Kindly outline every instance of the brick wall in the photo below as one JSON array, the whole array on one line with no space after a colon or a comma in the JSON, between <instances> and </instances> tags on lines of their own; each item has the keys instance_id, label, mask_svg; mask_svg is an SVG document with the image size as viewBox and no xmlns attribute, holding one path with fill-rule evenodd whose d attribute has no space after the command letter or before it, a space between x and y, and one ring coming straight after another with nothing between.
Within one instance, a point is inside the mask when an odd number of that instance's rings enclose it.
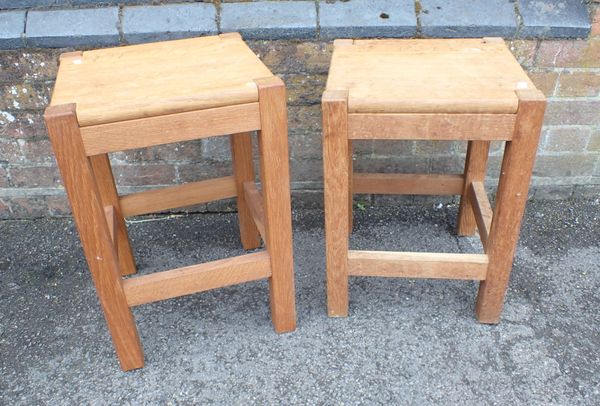
<instances>
[{"instance_id":1,"label":"brick wall","mask_svg":"<svg viewBox=\"0 0 600 406\"><path fill-rule=\"evenodd\" d=\"M537 85L550 98L533 181L533 193L536 198L565 198L572 195L600 196L600 20L597 7L593 11L594 21L591 36L586 40L517 40L509 42L511 49ZM66 49L0 51L0 218L14 218L66 214L69 210L42 119L42 113L49 100L57 65L58 55ZM294 202L298 205L317 205L321 204L322 170L321 158L320 97L323 90L331 54L331 42L305 41L249 41L250 45L276 74L281 75L289 89L289 134ZM172 145L116 154L112 158L115 174L121 191L125 193L159 185L169 185L227 174L231 172L228 142L225 138L214 138L178 145ZM407 171L434 172L439 171L462 172L465 143L429 142L362 142L355 145L356 170ZM490 186L497 177L501 154L501 144L493 146L489 176ZM201 210L222 209L221 205L210 205L197 208Z\"/></svg>"}]
</instances>

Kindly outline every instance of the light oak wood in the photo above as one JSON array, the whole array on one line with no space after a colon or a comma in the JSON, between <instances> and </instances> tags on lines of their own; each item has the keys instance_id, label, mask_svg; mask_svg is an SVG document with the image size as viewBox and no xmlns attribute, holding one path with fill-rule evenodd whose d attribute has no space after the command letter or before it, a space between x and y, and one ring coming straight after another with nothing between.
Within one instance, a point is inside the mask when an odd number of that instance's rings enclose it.
<instances>
[{"instance_id":1,"label":"light oak wood","mask_svg":"<svg viewBox=\"0 0 600 406\"><path fill-rule=\"evenodd\" d=\"M81 132L87 155L92 155L153 146L198 139L220 135L253 131L260 128L260 116L258 103L250 103L203 110L146 118L130 120L116 123L104 124L81 128Z\"/></svg>"},{"instance_id":2,"label":"light oak wood","mask_svg":"<svg viewBox=\"0 0 600 406\"><path fill-rule=\"evenodd\" d=\"M503 113L511 114L517 111L518 101L514 91L521 88L536 89L504 42L487 39L388 39L384 40L355 40L351 43L335 43L326 90L348 90L348 112L355 113Z\"/></svg>"},{"instance_id":3,"label":"light oak wood","mask_svg":"<svg viewBox=\"0 0 600 406\"><path fill-rule=\"evenodd\" d=\"M285 86L279 78L271 77L255 80L258 87L261 124L258 137L264 213L265 245L270 255L272 274L270 281L271 314L275 331L279 333L293 331L296 327L296 317L294 285L290 187L286 95Z\"/></svg>"},{"instance_id":4,"label":"light oak wood","mask_svg":"<svg viewBox=\"0 0 600 406\"><path fill-rule=\"evenodd\" d=\"M223 177L190 183L158 189L150 190L127 195L120 198L120 204L123 215L127 217L158 212L164 210L184 207L213 201L223 199L235 197L237 192L234 176Z\"/></svg>"},{"instance_id":5,"label":"light oak wood","mask_svg":"<svg viewBox=\"0 0 600 406\"><path fill-rule=\"evenodd\" d=\"M129 306L135 306L223 287L268 278L271 274L269 254L265 252L259 252L185 267L131 278L123 281L123 287Z\"/></svg>"},{"instance_id":6,"label":"light oak wood","mask_svg":"<svg viewBox=\"0 0 600 406\"><path fill-rule=\"evenodd\" d=\"M331 316L348 314L348 275L472 279L481 281L476 308L478 320L487 324L498 321L509 276L541 125L545 101L509 51L502 38L423 40L340 40L334 42L334 51L325 93L322 102L328 311ZM344 229L353 208L343 200L354 193L393 194L460 194L461 198L458 230L459 234L472 234L478 226L486 254L401 253L348 251L348 232ZM351 141L355 139L469 141L464 175L352 174ZM507 141L495 209L493 213L483 186L491 140Z\"/></svg>"},{"instance_id":7,"label":"light oak wood","mask_svg":"<svg viewBox=\"0 0 600 406\"><path fill-rule=\"evenodd\" d=\"M127 231L125 219L119 204L119 198L110 164L109 158L107 154L101 154L89 158L93 173L99 192L101 201L103 206L110 206L114 208L114 215L116 223L116 238L117 244L116 249L118 256L119 264L119 268L123 276L134 274L137 270L133 252Z\"/></svg>"},{"instance_id":8,"label":"light oak wood","mask_svg":"<svg viewBox=\"0 0 600 406\"><path fill-rule=\"evenodd\" d=\"M213 36L86 51L77 58L63 58L59 67L51 105L75 103L80 126L87 126L232 105L258 102L258 91L253 79L273 76L269 70L238 35Z\"/></svg>"},{"instance_id":9,"label":"light oak wood","mask_svg":"<svg viewBox=\"0 0 600 406\"><path fill-rule=\"evenodd\" d=\"M350 192L349 182L350 154L347 133L348 116L347 111L347 91L327 90L322 96L323 136L324 195L327 285L328 316L343 317L348 316L348 262L347 258L348 248L349 205L346 198Z\"/></svg>"},{"instance_id":10,"label":"light oak wood","mask_svg":"<svg viewBox=\"0 0 600 406\"><path fill-rule=\"evenodd\" d=\"M114 206L105 206L104 209L107 225L108 225L109 233L115 252L118 258L118 250L117 219L115 214L115 210Z\"/></svg>"},{"instance_id":11,"label":"light oak wood","mask_svg":"<svg viewBox=\"0 0 600 406\"><path fill-rule=\"evenodd\" d=\"M258 230L263 240L266 240L266 236L264 222L265 224L265 218L263 204L263 199L260 193L256 187L256 185L253 181L251 182L245 182L243 185L243 192L247 206L251 215L251 218L255 226Z\"/></svg>"},{"instance_id":12,"label":"light oak wood","mask_svg":"<svg viewBox=\"0 0 600 406\"><path fill-rule=\"evenodd\" d=\"M480 322L487 323L498 323L500 316L510 275L521 222L528 196L528 191L545 110L546 102L545 98L539 90L521 90L517 92L519 100L519 109L517 113L517 123L512 141L506 143L497 192L493 219L487 243L487 253L490 259L490 264L486 280L480 284L476 307L477 316Z\"/></svg>"},{"instance_id":13,"label":"light oak wood","mask_svg":"<svg viewBox=\"0 0 600 406\"><path fill-rule=\"evenodd\" d=\"M493 216L493 212L486 192L482 182L474 182L470 185L468 197L472 205L472 209L483 247L486 249L487 245L488 236L491 228L491 224Z\"/></svg>"},{"instance_id":14,"label":"light oak wood","mask_svg":"<svg viewBox=\"0 0 600 406\"><path fill-rule=\"evenodd\" d=\"M143 352L135 323L123 290L117 255L114 249L101 200L98 186L95 182L91 165L85 153L80 134L74 104L59 106L52 106L47 108L44 116L57 163L62 176L84 251L96 290L122 369L127 370L144 367Z\"/></svg>"},{"instance_id":15,"label":"light oak wood","mask_svg":"<svg viewBox=\"0 0 600 406\"><path fill-rule=\"evenodd\" d=\"M463 185L463 176L450 174L449 175L439 174L408 174L386 173L355 173L353 176L353 188L355 194L387 194L410 195L456 195L461 193Z\"/></svg>"},{"instance_id":16,"label":"light oak wood","mask_svg":"<svg viewBox=\"0 0 600 406\"><path fill-rule=\"evenodd\" d=\"M348 140L348 157L349 155L348 164L348 233L351 234L353 227L353 207L354 183L353 178L354 174L353 165L353 145L351 140Z\"/></svg>"},{"instance_id":17,"label":"light oak wood","mask_svg":"<svg viewBox=\"0 0 600 406\"><path fill-rule=\"evenodd\" d=\"M457 232L458 235L471 235L475 232L476 222L473 211L472 202L470 199L469 190L473 181L483 182L485 178L490 144L490 141L469 141L466 155L464 175L464 183L462 188L461 199L459 208Z\"/></svg>"},{"instance_id":18,"label":"light oak wood","mask_svg":"<svg viewBox=\"0 0 600 406\"><path fill-rule=\"evenodd\" d=\"M414 140L509 140L513 134L516 116L513 114L374 114L355 113L348 115L348 138L353 139L391 139Z\"/></svg>"},{"instance_id":19,"label":"light oak wood","mask_svg":"<svg viewBox=\"0 0 600 406\"><path fill-rule=\"evenodd\" d=\"M350 275L355 276L397 277L414 278L461 279L469 280L485 280L488 264L488 257L484 254L427 253L409 252L365 251L350 250L348 254L348 267Z\"/></svg>"},{"instance_id":20,"label":"light oak wood","mask_svg":"<svg viewBox=\"0 0 600 406\"><path fill-rule=\"evenodd\" d=\"M241 241L245 250L253 249L260 246L260 239L259 230L255 224L256 218L253 219L253 214L248 202L244 186L245 181L254 183L255 178L253 158L252 141L252 133L243 133L230 135L233 169L237 193L237 203L239 224ZM264 236L264 230L262 234Z\"/></svg>"}]
</instances>

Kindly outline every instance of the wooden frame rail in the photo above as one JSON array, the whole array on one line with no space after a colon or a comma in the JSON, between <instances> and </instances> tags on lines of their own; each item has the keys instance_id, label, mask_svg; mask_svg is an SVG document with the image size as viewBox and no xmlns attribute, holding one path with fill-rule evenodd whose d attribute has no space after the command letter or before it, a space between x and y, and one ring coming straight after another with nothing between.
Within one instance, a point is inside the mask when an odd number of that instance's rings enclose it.
<instances>
[{"instance_id":1,"label":"wooden frame rail","mask_svg":"<svg viewBox=\"0 0 600 406\"><path fill-rule=\"evenodd\" d=\"M110 152L114 152L198 139L226 134L232 134L253 131L260 129L259 103L249 103L188 112L96 125L80 128L82 138L86 154L90 156Z\"/></svg>"},{"instance_id":2,"label":"wooden frame rail","mask_svg":"<svg viewBox=\"0 0 600 406\"><path fill-rule=\"evenodd\" d=\"M139 215L156 212L164 210L189 206L237 196L237 191L234 176L223 177L157 189L125 195L119 198L120 207L124 217Z\"/></svg>"},{"instance_id":3,"label":"wooden frame rail","mask_svg":"<svg viewBox=\"0 0 600 406\"><path fill-rule=\"evenodd\" d=\"M366 251L348 250L348 275L354 276L398 277L415 278L458 279L471 280L485 280L489 261L487 255L483 254L400 252L376 251Z\"/></svg>"},{"instance_id":4,"label":"wooden frame rail","mask_svg":"<svg viewBox=\"0 0 600 406\"><path fill-rule=\"evenodd\" d=\"M468 197L471 203L481 241L485 250L487 247L487 242L491 228L491 225L493 217L493 211L483 184L484 182L476 181L471 183L467 193L469 193Z\"/></svg>"},{"instance_id":5,"label":"wooden frame rail","mask_svg":"<svg viewBox=\"0 0 600 406\"><path fill-rule=\"evenodd\" d=\"M386 173L354 173L352 176L352 190L353 194L382 194L415 195L461 195L464 184L464 176L451 174L408 174Z\"/></svg>"},{"instance_id":6,"label":"wooden frame rail","mask_svg":"<svg viewBox=\"0 0 600 406\"><path fill-rule=\"evenodd\" d=\"M116 253L118 256L118 222L117 224L118 219L115 211L115 207L111 205L104 207L104 211L106 220L108 226L109 234L113 244Z\"/></svg>"},{"instance_id":7,"label":"wooden frame rail","mask_svg":"<svg viewBox=\"0 0 600 406\"><path fill-rule=\"evenodd\" d=\"M266 241L265 227L264 222L264 210L262 197L256 186L255 182L244 182L243 186L246 202L248 206L257 229L258 229L262 239Z\"/></svg>"},{"instance_id":8,"label":"wooden frame rail","mask_svg":"<svg viewBox=\"0 0 600 406\"><path fill-rule=\"evenodd\" d=\"M391 139L414 140L511 140L513 135L516 121L516 114L415 114L356 113L348 115L348 139Z\"/></svg>"},{"instance_id":9,"label":"wooden frame rail","mask_svg":"<svg viewBox=\"0 0 600 406\"><path fill-rule=\"evenodd\" d=\"M123 280L123 287L127 302L129 306L135 306L223 287L267 278L271 276L270 258L268 252L264 251L185 267L131 278Z\"/></svg>"}]
</instances>

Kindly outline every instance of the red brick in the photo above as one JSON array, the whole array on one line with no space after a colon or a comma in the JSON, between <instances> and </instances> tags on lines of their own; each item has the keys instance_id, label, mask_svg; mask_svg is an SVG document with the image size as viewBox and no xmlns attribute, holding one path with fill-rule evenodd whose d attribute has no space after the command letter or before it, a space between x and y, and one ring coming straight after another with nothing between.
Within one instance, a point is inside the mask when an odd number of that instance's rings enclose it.
<instances>
[{"instance_id":1,"label":"red brick","mask_svg":"<svg viewBox=\"0 0 600 406\"><path fill-rule=\"evenodd\" d=\"M414 150L416 155L426 156L433 155L452 155L458 152L461 153L466 151L467 142L455 141L419 141L415 143L415 148Z\"/></svg>"},{"instance_id":2,"label":"red brick","mask_svg":"<svg viewBox=\"0 0 600 406\"><path fill-rule=\"evenodd\" d=\"M66 195L53 195L45 197L48 214L52 216L65 216L71 214L71 210Z\"/></svg>"},{"instance_id":3,"label":"red brick","mask_svg":"<svg viewBox=\"0 0 600 406\"><path fill-rule=\"evenodd\" d=\"M547 108L545 116L545 124L552 125L600 125L600 100L594 100L592 101L553 101L549 102Z\"/></svg>"},{"instance_id":4,"label":"red brick","mask_svg":"<svg viewBox=\"0 0 600 406\"><path fill-rule=\"evenodd\" d=\"M44 79L53 79L56 75L58 63L59 50L45 50L43 51L24 52L22 51L7 51L3 52L1 58L0 81L4 82L13 81L33 80Z\"/></svg>"},{"instance_id":5,"label":"red brick","mask_svg":"<svg viewBox=\"0 0 600 406\"><path fill-rule=\"evenodd\" d=\"M600 38L594 38L587 40L556 40L542 41L538 51L537 66L544 67L572 67L585 68L600 67Z\"/></svg>"},{"instance_id":6,"label":"red brick","mask_svg":"<svg viewBox=\"0 0 600 406\"><path fill-rule=\"evenodd\" d=\"M564 72L560 74L559 85L557 92L557 96L570 97L591 97L600 95L600 73L594 72Z\"/></svg>"},{"instance_id":7,"label":"red brick","mask_svg":"<svg viewBox=\"0 0 600 406\"><path fill-rule=\"evenodd\" d=\"M0 110L16 111L23 110L43 110L48 104L50 100L51 89L53 85L51 82L37 83L24 82L0 87Z\"/></svg>"},{"instance_id":8,"label":"red brick","mask_svg":"<svg viewBox=\"0 0 600 406\"><path fill-rule=\"evenodd\" d=\"M537 88L541 91L547 96L552 96L554 93L554 91L558 77L559 76L557 72L549 71L541 71L539 72L528 72L528 75Z\"/></svg>"},{"instance_id":9,"label":"red brick","mask_svg":"<svg viewBox=\"0 0 600 406\"><path fill-rule=\"evenodd\" d=\"M202 149L200 139L188 142L164 145L146 148L132 150L115 153L111 156L113 162L118 164L129 163L165 163L196 162L202 159Z\"/></svg>"},{"instance_id":10,"label":"red brick","mask_svg":"<svg viewBox=\"0 0 600 406\"><path fill-rule=\"evenodd\" d=\"M123 186L165 185L175 183L176 175L175 166L168 164L157 164L155 165L139 165L113 166L113 171L117 184Z\"/></svg>"},{"instance_id":11,"label":"red brick","mask_svg":"<svg viewBox=\"0 0 600 406\"><path fill-rule=\"evenodd\" d=\"M8 205L1 197L0 200L0 219L7 219L12 217L12 214Z\"/></svg>"},{"instance_id":12,"label":"red brick","mask_svg":"<svg viewBox=\"0 0 600 406\"><path fill-rule=\"evenodd\" d=\"M9 187L8 171L4 168L0 167L0 188L4 188Z\"/></svg>"},{"instance_id":13,"label":"red brick","mask_svg":"<svg viewBox=\"0 0 600 406\"><path fill-rule=\"evenodd\" d=\"M202 140L202 157L209 160L218 161L231 162L231 152L230 141L228 137L221 136L219 137L212 137L206 138Z\"/></svg>"},{"instance_id":14,"label":"red brick","mask_svg":"<svg viewBox=\"0 0 600 406\"><path fill-rule=\"evenodd\" d=\"M61 179L57 167L52 167L41 166L37 167L14 167L10 168L10 176L13 186L26 188L45 187L56 187L61 184Z\"/></svg>"},{"instance_id":15,"label":"red brick","mask_svg":"<svg viewBox=\"0 0 600 406\"><path fill-rule=\"evenodd\" d=\"M321 182L323 178L323 165L321 157L313 157L294 161L290 168L291 181L296 182Z\"/></svg>"},{"instance_id":16,"label":"red brick","mask_svg":"<svg viewBox=\"0 0 600 406\"><path fill-rule=\"evenodd\" d=\"M509 48L517 60L521 65L525 67L529 67L534 64L536 48L537 48L537 41L533 40L514 40L507 43Z\"/></svg>"},{"instance_id":17,"label":"red brick","mask_svg":"<svg viewBox=\"0 0 600 406\"><path fill-rule=\"evenodd\" d=\"M282 76L287 88L288 105L309 105L320 104L321 96L325 88L326 75L302 74L287 74Z\"/></svg>"},{"instance_id":18,"label":"red brick","mask_svg":"<svg viewBox=\"0 0 600 406\"><path fill-rule=\"evenodd\" d=\"M600 152L600 130L596 130L591 136L587 148L588 151L596 152Z\"/></svg>"},{"instance_id":19,"label":"red brick","mask_svg":"<svg viewBox=\"0 0 600 406\"><path fill-rule=\"evenodd\" d=\"M588 176L593 173L597 159L597 154L570 154L566 155L553 156L543 155L539 155L536 160L533 175L539 177L563 177Z\"/></svg>"},{"instance_id":20,"label":"red brick","mask_svg":"<svg viewBox=\"0 0 600 406\"><path fill-rule=\"evenodd\" d=\"M0 139L0 164L5 163L17 163L22 162L21 150L16 140L12 139Z\"/></svg>"},{"instance_id":21,"label":"red brick","mask_svg":"<svg viewBox=\"0 0 600 406\"><path fill-rule=\"evenodd\" d=\"M328 69L332 52L332 44L329 42L303 42L297 43L286 41L249 41L248 44L268 67L276 74L305 72L306 73L326 73Z\"/></svg>"},{"instance_id":22,"label":"red brick","mask_svg":"<svg viewBox=\"0 0 600 406\"><path fill-rule=\"evenodd\" d=\"M367 172L371 171L375 172L392 173L416 173L429 172L431 161L437 161L441 163L442 161L446 160L446 157L435 158L411 156L405 156L403 157L390 157L382 158L358 159L354 162L354 166L357 172Z\"/></svg>"},{"instance_id":23,"label":"red brick","mask_svg":"<svg viewBox=\"0 0 600 406\"><path fill-rule=\"evenodd\" d=\"M0 137L11 138L31 139L32 138L48 138L47 133L41 112L31 113L33 112L0 111Z\"/></svg>"},{"instance_id":24,"label":"red brick","mask_svg":"<svg viewBox=\"0 0 600 406\"><path fill-rule=\"evenodd\" d=\"M55 160L50 141L47 139L38 139L36 140L18 140L21 146L22 156L25 162L29 164L33 163L44 164L49 164L56 165Z\"/></svg>"},{"instance_id":25,"label":"red brick","mask_svg":"<svg viewBox=\"0 0 600 406\"><path fill-rule=\"evenodd\" d=\"M11 218L22 218L43 217L48 216L49 213L46 201L45 196L30 196L28 197L15 197L10 199L11 214Z\"/></svg>"},{"instance_id":26,"label":"red brick","mask_svg":"<svg viewBox=\"0 0 600 406\"><path fill-rule=\"evenodd\" d=\"M564 151L573 152L584 151L590 139L591 130L589 128L573 127L569 127L565 128L550 128L545 131L543 146L544 151L560 152Z\"/></svg>"},{"instance_id":27,"label":"red brick","mask_svg":"<svg viewBox=\"0 0 600 406\"><path fill-rule=\"evenodd\" d=\"M590 36L593 37L600 37L600 6L595 6L591 13L592 17L592 23Z\"/></svg>"},{"instance_id":28,"label":"red brick","mask_svg":"<svg viewBox=\"0 0 600 406\"><path fill-rule=\"evenodd\" d=\"M213 161L207 160L202 162L193 164L184 164L177 167L180 182L185 183L199 181L224 176L228 176L232 174L232 167L231 163L220 161Z\"/></svg>"},{"instance_id":29,"label":"red brick","mask_svg":"<svg viewBox=\"0 0 600 406\"><path fill-rule=\"evenodd\" d=\"M321 126L322 122L320 105L312 105L310 106L289 106L288 111L288 128L290 132L306 131L307 132L321 134Z\"/></svg>"},{"instance_id":30,"label":"red brick","mask_svg":"<svg viewBox=\"0 0 600 406\"><path fill-rule=\"evenodd\" d=\"M378 140L374 141L366 141L366 143L371 144L372 153L374 157L385 157L392 156L390 157L409 156L414 154L415 150L419 153L430 154L432 150L435 150L435 146L430 144L433 142L423 141L419 142L404 140Z\"/></svg>"}]
</instances>

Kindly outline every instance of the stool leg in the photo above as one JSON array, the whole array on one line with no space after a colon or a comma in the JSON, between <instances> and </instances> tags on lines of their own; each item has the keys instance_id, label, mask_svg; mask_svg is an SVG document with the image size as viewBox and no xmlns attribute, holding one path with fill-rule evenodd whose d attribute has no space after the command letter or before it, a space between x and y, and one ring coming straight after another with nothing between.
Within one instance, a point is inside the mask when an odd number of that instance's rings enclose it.
<instances>
[{"instance_id":1,"label":"stool leg","mask_svg":"<svg viewBox=\"0 0 600 406\"><path fill-rule=\"evenodd\" d=\"M518 91L519 103L515 132L512 140L506 143L497 193L495 209L490 232L486 246L489 263L486 280L481 282L477 299L476 310L477 316L480 322L493 324L498 323L511 270L522 218L527 200L529 184L535 159L537 147L545 109L545 99L541 92L534 90Z\"/></svg>"},{"instance_id":2,"label":"stool leg","mask_svg":"<svg viewBox=\"0 0 600 406\"><path fill-rule=\"evenodd\" d=\"M253 219L249 208L246 202L243 183L249 181L254 182L255 178L252 151L252 142L251 133L232 134L230 138L233 166L237 192L237 203L240 233L241 241L244 249L248 250L256 248L260 246L260 236Z\"/></svg>"},{"instance_id":3,"label":"stool leg","mask_svg":"<svg viewBox=\"0 0 600 406\"><path fill-rule=\"evenodd\" d=\"M270 257L272 275L270 279L270 299L273 324L276 332L281 333L296 330L296 319L293 260L290 184L288 156L288 141L285 86L279 78L273 77L256 80L258 88L261 129L258 135L263 199L265 218L265 244Z\"/></svg>"},{"instance_id":4,"label":"stool leg","mask_svg":"<svg viewBox=\"0 0 600 406\"><path fill-rule=\"evenodd\" d=\"M116 256L105 218L98 187L94 178L90 162L85 153L76 117L74 104L47 107L45 118L52 145L70 203L88 264L104 314L122 369L127 370L144 367L143 353L136 326L122 287L122 281Z\"/></svg>"},{"instance_id":5,"label":"stool leg","mask_svg":"<svg viewBox=\"0 0 600 406\"><path fill-rule=\"evenodd\" d=\"M349 176L350 160L351 160L347 135L347 93L339 91L326 91L322 97L323 131L324 196L325 212L325 226L328 316L344 317L348 315L348 247L349 203L346 197L350 194Z\"/></svg>"},{"instance_id":6,"label":"stool leg","mask_svg":"<svg viewBox=\"0 0 600 406\"><path fill-rule=\"evenodd\" d=\"M461 197L458 218L457 234L464 236L471 235L475 232L476 224L472 206L468 196L468 191L470 186L473 181L483 181L485 178L489 149L490 141L469 141L468 146L465 163L464 178L464 185Z\"/></svg>"},{"instance_id":7,"label":"stool leg","mask_svg":"<svg viewBox=\"0 0 600 406\"><path fill-rule=\"evenodd\" d=\"M348 154L349 158L348 163L348 233L351 234L353 229L353 158L352 160L353 154L353 147L352 142L350 139L348 142Z\"/></svg>"},{"instance_id":8,"label":"stool leg","mask_svg":"<svg viewBox=\"0 0 600 406\"><path fill-rule=\"evenodd\" d=\"M114 206L117 224L117 249L120 270L122 275L130 275L136 273L136 264L128 235L125 221L120 208L118 195L109 159L107 154L101 154L89 158L99 191L103 206Z\"/></svg>"}]
</instances>

